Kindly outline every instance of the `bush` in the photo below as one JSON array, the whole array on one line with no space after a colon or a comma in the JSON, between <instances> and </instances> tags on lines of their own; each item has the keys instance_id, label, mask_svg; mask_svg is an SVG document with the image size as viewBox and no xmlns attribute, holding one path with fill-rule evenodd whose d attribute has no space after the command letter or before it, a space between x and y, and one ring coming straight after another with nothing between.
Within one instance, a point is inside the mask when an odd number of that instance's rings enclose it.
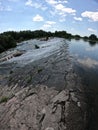
<instances>
[{"instance_id":1,"label":"bush","mask_svg":"<svg viewBox=\"0 0 98 130\"><path fill-rule=\"evenodd\" d=\"M0 103L7 102L8 101L8 97L2 97L0 101Z\"/></svg>"},{"instance_id":2,"label":"bush","mask_svg":"<svg viewBox=\"0 0 98 130\"><path fill-rule=\"evenodd\" d=\"M90 40L92 41L96 41L97 40L97 36L95 34L91 34L89 37Z\"/></svg>"},{"instance_id":3,"label":"bush","mask_svg":"<svg viewBox=\"0 0 98 130\"><path fill-rule=\"evenodd\" d=\"M10 35L6 35L2 34L4 35L0 35L0 52L6 51L7 49L11 48L16 47L16 43L12 36Z\"/></svg>"}]
</instances>

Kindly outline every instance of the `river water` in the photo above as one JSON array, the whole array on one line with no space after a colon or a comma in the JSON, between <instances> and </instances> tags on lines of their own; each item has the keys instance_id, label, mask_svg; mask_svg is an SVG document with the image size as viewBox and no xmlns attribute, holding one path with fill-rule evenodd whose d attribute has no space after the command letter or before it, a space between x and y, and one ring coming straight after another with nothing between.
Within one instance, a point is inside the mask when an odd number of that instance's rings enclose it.
<instances>
[{"instance_id":1,"label":"river water","mask_svg":"<svg viewBox=\"0 0 98 130\"><path fill-rule=\"evenodd\" d=\"M74 67L77 72L80 76L82 80L84 85L86 86L85 90L87 93L86 92L89 101L90 113L91 118L90 120L89 129L92 130L98 130L98 43L95 44L83 41L84 40L75 41L77 40L71 40L73 41L69 42L69 49L72 56L74 57L73 60Z\"/></svg>"},{"instance_id":2,"label":"river water","mask_svg":"<svg viewBox=\"0 0 98 130\"><path fill-rule=\"evenodd\" d=\"M40 61L41 65L39 66L43 67L38 71L42 71L42 68L45 68L41 75L48 74L44 76L47 77L47 79L50 78L48 84L50 83L54 84L52 85L58 84L58 86L62 84L62 86L65 84L64 79L64 70L66 62L66 60L69 55L72 56L72 59L71 59L75 70L82 80L82 83L86 86L85 89L89 103L91 115L90 123L89 128L90 126L89 130L98 130L98 44L92 44L88 42L86 42L82 40L74 40L68 41L64 39L60 38L53 38L48 41L43 41L34 39L34 40L25 41L20 43L19 43L17 47L13 49L11 49L5 53L0 54L0 58L13 53L18 50L19 51L24 51L24 54L18 57L14 57L6 61L0 63L0 75L3 73L7 74L7 70L12 68L19 67L24 67L24 66L36 61L39 61L43 59L45 59L42 64ZM38 75L33 78L39 80L41 76L39 75ZM35 45L39 45L39 49L35 49ZM26 72L25 76L27 74ZM36 63L35 66L37 65ZM32 67L33 69L33 64ZM29 71L29 66L28 69ZM55 77L58 76L57 78ZM58 82L61 81L60 83ZM46 66L47 64L47 68ZM55 64L55 68L54 66ZM58 79L59 77L59 81Z\"/></svg>"}]
</instances>

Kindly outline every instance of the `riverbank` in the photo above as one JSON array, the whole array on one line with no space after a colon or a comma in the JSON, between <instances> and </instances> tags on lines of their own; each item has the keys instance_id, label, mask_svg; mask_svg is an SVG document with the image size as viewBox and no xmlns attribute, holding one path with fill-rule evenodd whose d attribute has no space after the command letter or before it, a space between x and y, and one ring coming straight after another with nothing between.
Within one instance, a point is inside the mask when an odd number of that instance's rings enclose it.
<instances>
[{"instance_id":1,"label":"riverbank","mask_svg":"<svg viewBox=\"0 0 98 130\"><path fill-rule=\"evenodd\" d=\"M63 39L55 38L57 39L51 39L47 41L33 41L38 44L40 48L34 51L30 51L28 46L29 53L28 51L24 54L19 57L14 58L0 64L0 102L0 128L3 130L33 130L72 130L87 130L88 123L88 119L87 102L85 95L84 86L82 85L80 77L75 73L72 63L72 58L69 53L68 46L67 42ZM31 42L29 47L33 46L33 42ZM35 56L32 54L38 54Z\"/></svg>"}]
</instances>

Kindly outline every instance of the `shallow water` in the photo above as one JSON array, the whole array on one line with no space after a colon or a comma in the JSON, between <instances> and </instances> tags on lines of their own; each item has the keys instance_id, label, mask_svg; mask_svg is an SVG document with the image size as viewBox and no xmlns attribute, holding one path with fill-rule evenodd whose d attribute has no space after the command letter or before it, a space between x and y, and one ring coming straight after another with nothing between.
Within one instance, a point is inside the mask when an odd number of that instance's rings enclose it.
<instances>
[{"instance_id":1,"label":"shallow water","mask_svg":"<svg viewBox=\"0 0 98 130\"><path fill-rule=\"evenodd\" d=\"M16 48L6 52L7 53L6 55L14 52L18 50L23 51L24 51L26 52L22 55L18 57L14 57L7 61L3 62L3 63L7 64L5 63L16 63L20 65L25 65L37 60L39 60L43 58L47 57L53 54L58 51L59 51L60 47L65 43L61 41L65 40L64 39L54 38L55 39L51 39L47 41L33 40L26 41L18 44L18 46ZM39 49L35 49L35 45L39 46Z\"/></svg>"}]
</instances>

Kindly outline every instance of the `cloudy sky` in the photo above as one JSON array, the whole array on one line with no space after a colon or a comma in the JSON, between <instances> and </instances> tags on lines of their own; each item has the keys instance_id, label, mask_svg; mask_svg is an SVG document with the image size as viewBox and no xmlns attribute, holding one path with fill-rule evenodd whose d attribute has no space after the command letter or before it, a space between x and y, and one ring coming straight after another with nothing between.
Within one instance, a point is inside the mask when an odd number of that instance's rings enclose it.
<instances>
[{"instance_id":1,"label":"cloudy sky","mask_svg":"<svg viewBox=\"0 0 98 130\"><path fill-rule=\"evenodd\" d=\"M80 36L89 35L93 33L97 35L98 37L98 0L0 0L0 32L8 31L12 30L16 31L25 30L37 30L41 29L46 31L50 31L54 32L56 30L64 30L68 32L68 33L77 34L82 35Z\"/></svg>"}]
</instances>

